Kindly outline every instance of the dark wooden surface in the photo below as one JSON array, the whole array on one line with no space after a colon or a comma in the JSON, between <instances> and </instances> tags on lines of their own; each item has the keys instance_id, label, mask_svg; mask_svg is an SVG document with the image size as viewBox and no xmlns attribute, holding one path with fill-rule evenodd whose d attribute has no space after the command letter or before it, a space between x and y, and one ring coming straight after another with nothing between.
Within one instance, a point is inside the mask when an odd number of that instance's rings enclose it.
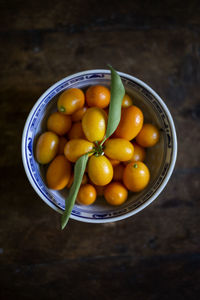
<instances>
[{"instance_id":1,"label":"dark wooden surface","mask_svg":"<svg viewBox=\"0 0 200 300\"><path fill-rule=\"evenodd\" d=\"M200 196L199 187L200 169L199 165L200 117L200 8L199 1L88 1L73 0L67 1L0 1L0 37L1 41L0 54L0 123L1 127L0 168L1 172L0 245L0 299L78 299L82 297L89 299L182 299L199 299L200 285ZM66 231L60 232L60 215L48 207L35 193L27 180L21 161L21 136L26 117L38 97L53 83L66 76L82 70L98 68L106 68L107 63L112 64L116 69L133 75L145 81L163 97L173 116L177 130L179 151L175 170L170 181L165 189L155 202L138 214L130 218L119 222L102 225L94 225L81 223L71 220Z\"/></svg>"}]
</instances>

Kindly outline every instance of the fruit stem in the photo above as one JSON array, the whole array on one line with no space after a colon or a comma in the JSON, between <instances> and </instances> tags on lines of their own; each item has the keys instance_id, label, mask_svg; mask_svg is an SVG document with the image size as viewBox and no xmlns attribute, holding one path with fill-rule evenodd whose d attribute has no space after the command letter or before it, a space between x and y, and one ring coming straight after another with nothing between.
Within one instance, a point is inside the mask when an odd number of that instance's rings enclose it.
<instances>
[{"instance_id":1,"label":"fruit stem","mask_svg":"<svg viewBox=\"0 0 200 300\"><path fill-rule=\"evenodd\" d=\"M136 162L133 166L134 168L138 168L138 164L137 166Z\"/></svg>"},{"instance_id":2,"label":"fruit stem","mask_svg":"<svg viewBox=\"0 0 200 300\"><path fill-rule=\"evenodd\" d=\"M107 139L106 136L100 144L101 147Z\"/></svg>"},{"instance_id":3,"label":"fruit stem","mask_svg":"<svg viewBox=\"0 0 200 300\"><path fill-rule=\"evenodd\" d=\"M65 112L65 107L61 106L59 108L60 113L61 112Z\"/></svg>"},{"instance_id":4,"label":"fruit stem","mask_svg":"<svg viewBox=\"0 0 200 300\"><path fill-rule=\"evenodd\" d=\"M93 150L90 151L85 154L90 154L95 153L94 147Z\"/></svg>"},{"instance_id":5,"label":"fruit stem","mask_svg":"<svg viewBox=\"0 0 200 300\"><path fill-rule=\"evenodd\" d=\"M94 151L93 149L94 153L95 156L100 156L104 154L103 150L103 146L101 144L100 145L98 141L96 141L94 142L95 146L93 147Z\"/></svg>"}]
</instances>

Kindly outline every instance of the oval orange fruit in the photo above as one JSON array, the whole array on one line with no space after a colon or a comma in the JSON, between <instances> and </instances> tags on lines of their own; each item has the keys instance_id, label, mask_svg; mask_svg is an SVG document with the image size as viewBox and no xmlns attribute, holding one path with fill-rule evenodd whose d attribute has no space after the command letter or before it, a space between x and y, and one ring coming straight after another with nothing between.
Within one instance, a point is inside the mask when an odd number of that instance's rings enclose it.
<instances>
[{"instance_id":1,"label":"oval orange fruit","mask_svg":"<svg viewBox=\"0 0 200 300\"><path fill-rule=\"evenodd\" d=\"M81 186L78 193L76 201L80 204L85 205L91 205L96 199L96 191L93 185L89 184L85 184Z\"/></svg>"},{"instance_id":2,"label":"oval orange fruit","mask_svg":"<svg viewBox=\"0 0 200 300\"><path fill-rule=\"evenodd\" d=\"M127 161L131 159L133 155L134 151L134 148L132 144L128 140L120 138L111 138L106 141L104 145L104 151L105 155L109 157L111 159L113 159L121 161Z\"/></svg>"},{"instance_id":3,"label":"oval orange fruit","mask_svg":"<svg viewBox=\"0 0 200 300\"><path fill-rule=\"evenodd\" d=\"M64 148L67 142L67 140L64 136L60 136L62 137L59 137L59 141L58 150L57 154L64 154Z\"/></svg>"},{"instance_id":4,"label":"oval orange fruit","mask_svg":"<svg viewBox=\"0 0 200 300\"><path fill-rule=\"evenodd\" d=\"M107 87L100 85L96 85L88 88L86 92L86 101L87 105L91 107L91 106L95 106L100 108L104 108L108 106L110 101L110 91Z\"/></svg>"},{"instance_id":5,"label":"oval orange fruit","mask_svg":"<svg viewBox=\"0 0 200 300\"><path fill-rule=\"evenodd\" d=\"M75 124L74 122L69 132L68 133L68 137L70 140L73 139L84 139L86 138L83 131L82 127L82 123L80 122L76 122Z\"/></svg>"},{"instance_id":6,"label":"oval orange fruit","mask_svg":"<svg viewBox=\"0 0 200 300\"><path fill-rule=\"evenodd\" d=\"M85 107L83 107L72 114L72 117L71 115L72 122L76 122L81 121L83 116L85 113L87 109L87 107L83 106Z\"/></svg>"},{"instance_id":7,"label":"oval orange fruit","mask_svg":"<svg viewBox=\"0 0 200 300\"><path fill-rule=\"evenodd\" d=\"M112 180L113 176L113 169L112 165L108 159L103 155L99 156L92 155L89 159L88 164L88 175L91 181L96 185L97 185L101 186L106 185Z\"/></svg>"},{"instance_id":8,"label":"oval orange fruit","mask_svg":"<svg viewBox=\"0 0 200 300\"><path fill-rule=\"evenodd\" d=\"M123 180L124 184L130 191L137 192L141 191L148 185L150 178L150 173L148 167L142 162L130 162L125 168L123 175Z\"/></svg>"},{"instance_id":9,"label":"oval orange fruit","mask_svg":"<svg viewBox=\"0 0 200 300\"><path fill-rule=\"evenodd\" d=\"M160 135L159 131L156 126L155 126L151 124L144 124L141 130L138 135L137 134L136 140L139 145L143 147L151 147L155 145L158 142Z\"/></svg>"},{"instance_id":10,"label":"oval orange fruit","mask_svg":"<svg viewBox=\"0 0 200 300\"><path fill-rule=\"evenodd\" d=\"M130 107L122 109L121 119L119 124L114 134L116 138L117 137L122 138L129 140L129 141L136 137L142 128L143 122L143 114L141 110L137 107L132 105Z\"/></svg>"},{"instance_id":11,"label":"oval orange fruit","mask_svg":"<svg viewBox=\"0 0 200 300\"><path fill-rule=\"evenodd\" d=\"M131 161L139 161L143 162L144 161L146 156L146 152L144 148L139 145L135 142L133 142L134 150L133 157L132 155Z\"/></svg>"},{"instance_id":12,"label":"oval orange fruit","mask_svg":"<svg viewBox=\"0 0 200 300\"><path fill-rule=\"evenodd\" d=\"M106 186L105 190L104 191L104 196L107 202L111 205L117 206L120 205L125 202L128 196L128 192L127 190L121 183L117 182L112 182Z\"/></svg>"},{"instance_id":13,"label":"oval orange fruit","mask_svg":"<svg viewBox=\"0 0 200 300\"><path fill-rule=\"evenodd\" d=\"M94 144L86 140L82 139L73 139L69 141L68 141L65 146L64 150L64 154L68 160L72 162L76 162L77 159L81 156L93 150Z\"/></svg>"},{"instance_id":14,"label":"oval orange fruit","mask_svg":"<svg viewBox=\"0 0 200 300\"><path fill-rule=\"evenodd\" d=\"M54 132L59 135L64 135L68 132L71 127L72 122L71 121L71 117L58 112L53 112L49 117L47 121L47 126L48 130Z\"/></svg>"},{"instance_id":15,"label":"oval orange fruit","mask_svg":"<svg viewBox=\"0 0 200 300\"><path fill-rule=\"evenodd\" d=\"M69 162L64 155L58 155L50 164L47 170L46 175L46 180L47 184L50 189L59 190L63 189L68 183L70 178L71 170L71 166Z\"/></svg>"},{"instance_id":16,"label":"oval orange fruit","mask_svg":"<svg viewBox=\"0 0 200 300\"><path fill-rule=\"evenodd\" d=\"M125 168L123 164L120 164L116 166L113 168L113 180L116 181L121 181L123 178L123 173Z\"/></svg>"},{"instance_id":17,"label":"oval orange fruit","mask_svg":"<svg viewBox=\"0 0 200 300\"><path fill-rule=\"evenodd\" d=\"M36 144L36 157L37 161L41 164L46 164L50 162L56 155L58 150L59 141L59 137L54 133L49 131L47 132L45 132L39 136L39 137Z\"/></svg>"},{"instance_id":18,"label":"oval orange fruit","mask_svg":"<svg viewBox=\"0 0 200 300\"><path fill-rule=\"evenodd\" d=\"M58 111L64 114L70 115L84 106L85 100L85 96L82 90L77 88L70 88L61 94L59 97L57 104Z\"/></svg>"},{"instance_id":19,"label":"oval orange fruit","mask_svg":"<svg viewBox=\"0 0 200 300\"><path fill-rule=\"evenodd\" d=\"M127 94L125 94L122 101L122 106L123 108L130 107L132 105L133 105L131 97Z\"/></svg>"},{"instance_id":20,"label":"oval orange fruit","mask_svg":"<svg viewBox=\"0 0 200 300\"><path fill-rule=\"evenodd\" d=\"M87 110L84 115L82 121L82 125L83 131L87 139L92 142L97 141L101 141L105 135L106 129L107 120L107 116L104 110L100 108L96 107L92 107L88 109Z\"/></svg>"}]
</instances>

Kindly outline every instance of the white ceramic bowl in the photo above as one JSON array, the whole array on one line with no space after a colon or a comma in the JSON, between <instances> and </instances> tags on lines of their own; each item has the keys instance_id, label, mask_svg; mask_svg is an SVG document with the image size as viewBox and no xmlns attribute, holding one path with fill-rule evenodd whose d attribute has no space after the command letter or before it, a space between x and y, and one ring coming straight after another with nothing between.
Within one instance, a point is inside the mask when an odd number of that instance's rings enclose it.
<instances>
[{"instance_id":1,"label":"white ceramic bowl","mask_svg":"<svg viewBox=\"0 0 200 300\"><path fill-rule=\"evenodd\" d=\"M132 76L119 72L127 93L132 97L135 105L141 108L144 114L145 122L150 122L156 125L160 128L162 133L158 144L152 148L148 148L146 161L151 173L151 179L149 184L146 189L139 193L130 193L128 199L123 205L116 207L107 205L103 198L98 198L92 206L83 206L75 204L71 214L71 218L79 221L95 223L103 223L117 221L131 216L143 209L156 199L166 185L173 171L176 159L177 151L177 141L175 128L173 120L169 111L163 100L146 84L140 80ZM80 88L84 89L89 86L99 84L110 86L110 70L90 70L74 74L63 79L51 86L37 101L31 111L26 121L22 139L22 157L25 170L30 183L37 193L47 204L58 212L62 213L65 208L65 197L67 197L67 190L55 191L48 189L45 183L44 176L46 167L38 164L35 159L34 154L35 144L38 136L46 130L46 120L50 113L56 110L56 102L60 93L69 88Z\"/></svg>"}]
</instances>

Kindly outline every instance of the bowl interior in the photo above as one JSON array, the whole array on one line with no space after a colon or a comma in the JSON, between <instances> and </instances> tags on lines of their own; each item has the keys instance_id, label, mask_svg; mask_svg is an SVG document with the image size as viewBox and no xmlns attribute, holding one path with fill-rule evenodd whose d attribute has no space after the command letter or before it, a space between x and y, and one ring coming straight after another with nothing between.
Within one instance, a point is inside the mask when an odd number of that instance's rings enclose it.
<instances>
[{"instance_id":1,"label":"bowl interior","mask_svg":"<svg viewBox=\"0 0 200 300\"><path fill-rule=\"evenodd\" d=\"M147 203L152 196L160 187L166 175L170 165L172 157L172 150L173 146L172 131L168 117L164 109L155 96L152 95L148 89L138 83L136 79L134 80L121 75L121 77L127 93L132 97L133 103L143 111L145 122L149 122L155 124L161 131L161 137L157 145L147 150L147 155L145 161L150 170L151 176L150 182L146 189L139 193L130 193L127 201L122 205L118 207L111 206L107 204L103 197L98 197L94 204L90 206L83 206L75 204L72 212L71 217L82 221L93 222L106 222L121 218L126 215L133 214L138 208ZM52 87L42 95L32 110L26 123L24 140L25 144L24 159L24 163L27 174L34 188L41 198L49 205L58 211L62 212L65 208L65 199L68 194L67 190L57 191L49 190L45 184L45 174L47 166L41 166L35 161L34 154L37 137L46 130L46 122L49 114L56 110L56 104L59 94L68 88L77 87L85 90L89 85L101 84L110 87L110 74L103 72L96 73L87 71L85 75L75 75L64 79Z\"/></svg>"}]
</instances>

